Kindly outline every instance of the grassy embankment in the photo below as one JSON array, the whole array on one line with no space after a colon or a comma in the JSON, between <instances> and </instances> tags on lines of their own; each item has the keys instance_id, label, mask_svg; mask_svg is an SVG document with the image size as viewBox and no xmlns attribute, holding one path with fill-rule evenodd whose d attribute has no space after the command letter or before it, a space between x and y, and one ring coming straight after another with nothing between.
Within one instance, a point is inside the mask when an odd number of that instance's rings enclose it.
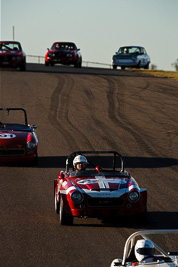
<instances>
[{"instance_id":1,"label":"grassy embankment","mask_svg":"<svg viewBox=\"0 0 178 267\"><path fill-rule=\"evenodd\" d=\"M150 75L156 76L159 77L169 78L174 79L178 81L178 71L169 71L153 70L142 70L134 69L132 70L136 71Z\"/></svg>"}]
</instances>

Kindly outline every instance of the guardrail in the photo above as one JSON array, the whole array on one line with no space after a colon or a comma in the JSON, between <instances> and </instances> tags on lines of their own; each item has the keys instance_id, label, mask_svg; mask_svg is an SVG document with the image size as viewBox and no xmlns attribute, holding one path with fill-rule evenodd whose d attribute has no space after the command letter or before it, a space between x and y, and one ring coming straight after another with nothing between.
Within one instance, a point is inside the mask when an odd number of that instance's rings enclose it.
<instances>
[{"instance_id":1,"label":"guardrail","mask_svg":"<svg viewBox=\"0 0 178 267\"><path fill-rule=\"evenodd\" d=\"M45 58L44 56L30 55L26 55L27 61L27 63L33 63L44 64ZM96 62L86 61L82 61L82 66L91 67L95 66L96 68L96 65L102 67L108 68L112 68L112 65L111 64L103 63Z\"/></svg>"}]
</instances>

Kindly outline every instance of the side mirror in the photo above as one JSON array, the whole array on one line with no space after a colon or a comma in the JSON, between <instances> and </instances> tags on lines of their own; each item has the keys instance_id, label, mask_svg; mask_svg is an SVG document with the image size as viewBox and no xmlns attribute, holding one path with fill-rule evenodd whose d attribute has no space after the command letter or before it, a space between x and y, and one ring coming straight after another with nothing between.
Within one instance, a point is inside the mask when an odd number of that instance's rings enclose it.
<instances>
[{"instance_id":1,"label":"side mirror","mask_svg":"<svg viewBox=\"0 0 178 267\"><path fill-rule=\"evenodd\" d=\"M58 176L58 179L64 179L64 172L62 170Z\"/></svg>"},{"instance_id":2,"label":"side mirror","mask_svg":"<svg viewBox=\"0 0 178 267\"><path fill-rule=\"evenodd\" d=\"M32 128L37 129L37 125L35 124L36 125L32 125Z\"/></svg>"},{"instance_id":3,"label":"side mirror","mask_svg":"<svg viewBox=\"0 0 178 267\"><path fill-rule=\"evenodd\" d=\"M80 49L77 49L77 51L80 51Z\"/></svg>"},{"instance_id":4,"label":"side mirror","mask_svg":"<svg viewBox=\"0 0 178 267\"><path fill-rule=\"evenodd\" d=\"M101 171L101 167L100 166L96 166L95 169L98 173L99 172Z\"/></svg>"},{"instance_id":5,"label":"side mirror","mask_svg":"<svg viewBox=\"0 0 178 267\"><path fill-rule=\"evenodd\" d=\"M46 49L49 51L49 48Z\"/></svg>"}]
</instances>

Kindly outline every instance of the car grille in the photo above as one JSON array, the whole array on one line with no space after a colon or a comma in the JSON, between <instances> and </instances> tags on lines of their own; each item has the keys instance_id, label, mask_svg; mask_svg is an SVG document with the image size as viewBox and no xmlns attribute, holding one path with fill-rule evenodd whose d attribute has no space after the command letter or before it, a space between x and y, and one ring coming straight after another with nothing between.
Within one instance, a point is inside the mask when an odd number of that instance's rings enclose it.
<instances>
[{"instance_id":1,"label":"car grille","mask_svg":"<svg viewBox=\"0 0 178 267\"><path fill-rule=\"evenodd\" d=\"M122 198L89 198L88 201L88 206L93 207L119 207L123 205L124 201L124 199Z\"/></svg>"},{"instance_id":2,"label":"car grille","mask_svg":"<svg viewBox=\"0 0 178 267\"><path fill-rule=\"evenodd\" d=\"M25 150L23 149L0 149L0 156L14 156L18 155L16 156L20 155L24 155L25 154Z\"/></svg>"},{"instance_id":3,"label":"car grille","mask_svg":"<svg viewBox=\"0 0 178 267\"><path fill-rule=\"evenodd\" d=\"M6 56L8 55L4 56L0 56L0 61L4 62L12 60L12 56Z\"/></svg>"},{"instance_id":4,"label":"car grille","mask_svg":"<svg viewBox=\"0 0 178 267\"><path fill-rule=\"evenodd\" d=\"M54 56L59 57L66 57L66 53L64 52L58 52L54 54L56 55Z\"/></svg>"}]
</instances>

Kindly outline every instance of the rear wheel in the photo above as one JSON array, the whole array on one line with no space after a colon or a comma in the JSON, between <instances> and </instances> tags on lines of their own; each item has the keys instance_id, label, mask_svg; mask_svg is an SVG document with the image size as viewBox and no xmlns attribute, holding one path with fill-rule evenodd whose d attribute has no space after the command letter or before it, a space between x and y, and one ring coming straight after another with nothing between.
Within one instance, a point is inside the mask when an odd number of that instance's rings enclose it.
<instances>
[{"instance_id":1,"label":"rear wheel","mask_svg":"<svg viewBox=\"0 0 178 267\"><path fill-rule=\"evenodd\" d=\"M72 215L68 215L65 210L64 207L63 199L61 197L60 199L60 204L59 217L59 221L61 225L72 225L73 223L73 217Z\"/></svg>"},{"instance_id":2,"label":"rear wheel","mask_svg":"<svg viewBox=\"0 0 178 267\"><path fill-rule=\"evenodd\" d=\"M113 69L117 69L117 66L115 65L113 65Z\"/></svg>"}]
</instances>

